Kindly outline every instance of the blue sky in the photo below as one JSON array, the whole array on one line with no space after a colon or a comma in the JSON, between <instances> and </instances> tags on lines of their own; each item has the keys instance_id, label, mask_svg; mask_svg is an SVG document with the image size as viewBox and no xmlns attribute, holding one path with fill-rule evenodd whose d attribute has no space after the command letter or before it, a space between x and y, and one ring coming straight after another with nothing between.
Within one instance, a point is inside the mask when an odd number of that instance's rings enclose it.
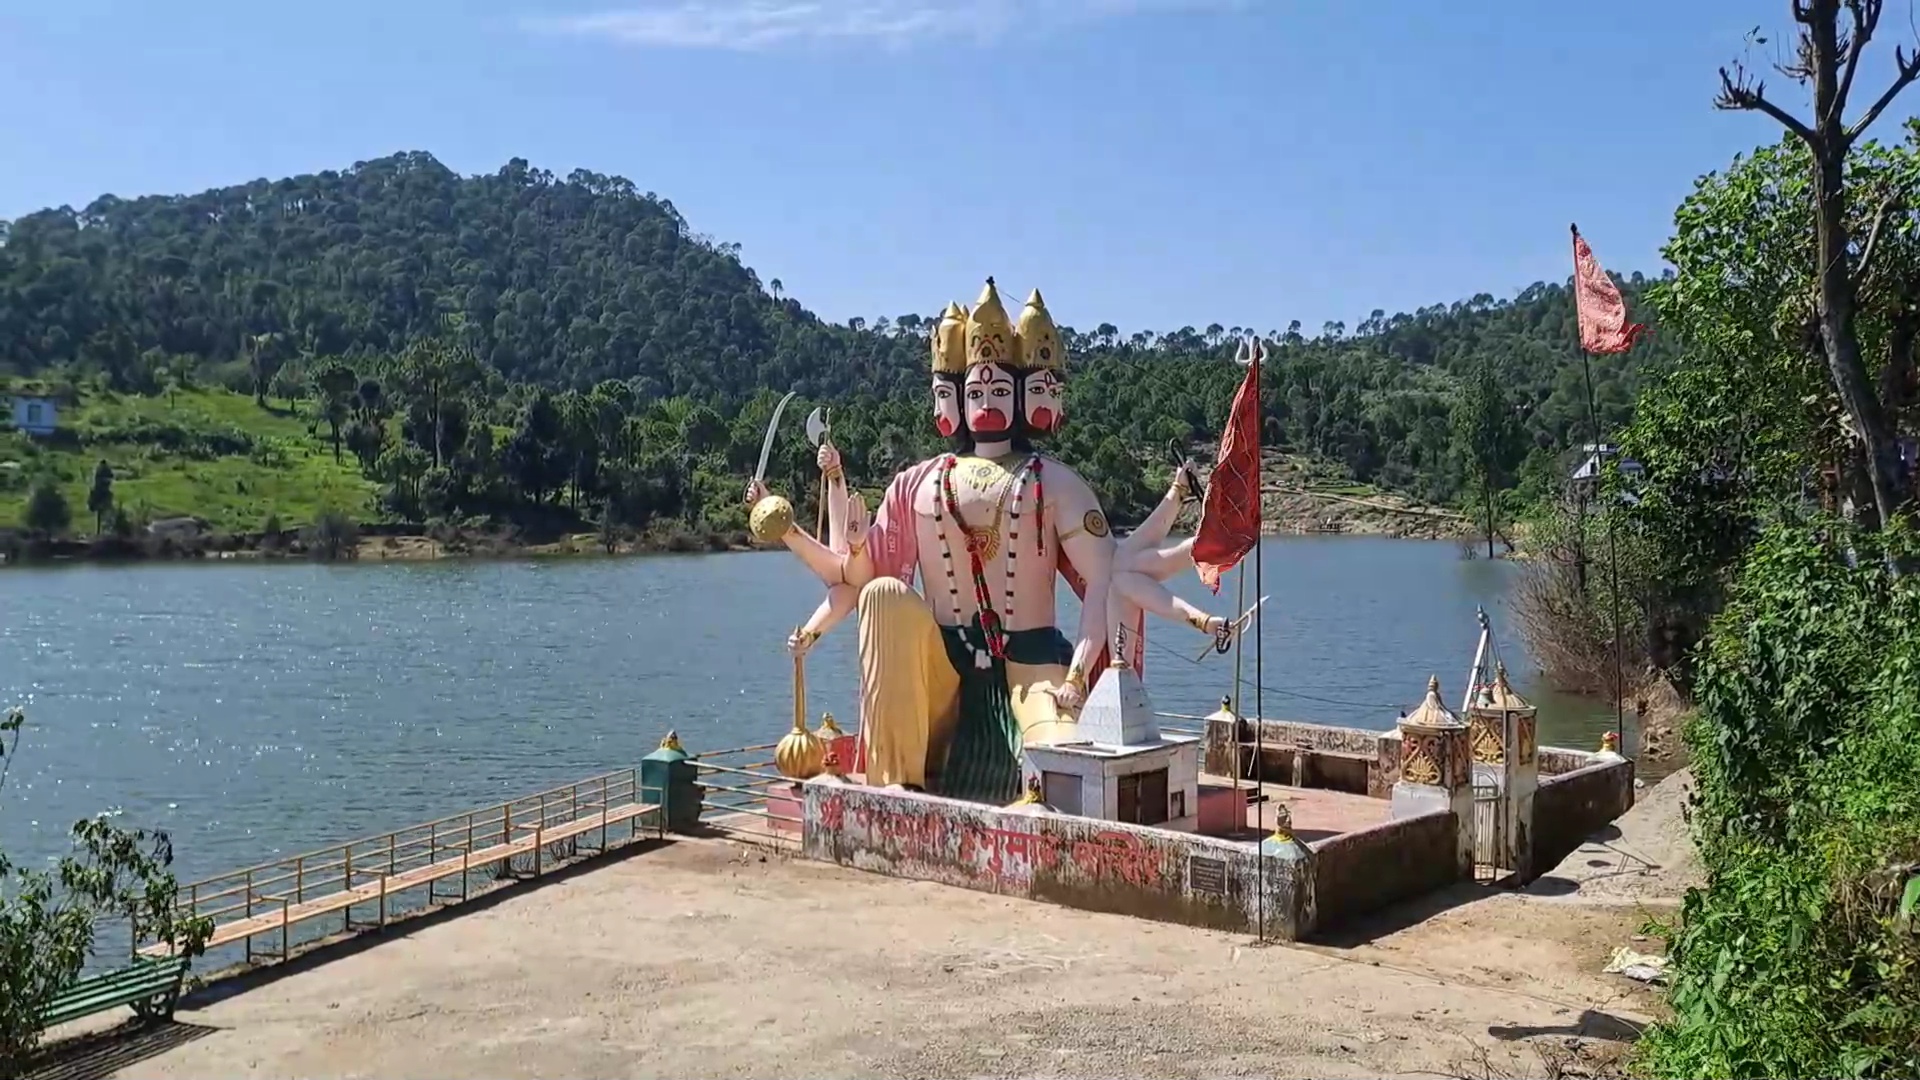
<instances>
[{"instance_id":1,"label":"blue sky","mask_svg":"<svg viewBox=\"0 0 1920 1080\"><path fill-rule=\"evenodd\" d=\"M1569 275L1568 221L1578 221L1609 268L1655 270L1674 207L1699 175L1778 135L1769 120L1711 110L1716 66L1741 54L1756 23L1784 40L1787 0L1621 0L1603 5L1520 0L632 0L334 0L322 5L203 0L7 0L0 24L0 217L98 196L172 193L337 167L402 150L425 149L461 172L492 171L515 155L562 174L576 167L622 175L673 200L698 231L742 244L745 261L829 319L933 311L950 299L969 300L988 272L1014 291L1039 285L1062 322L1131 328L1345 321ZM1907 10L1889 4L1887 38L1907 32ZM1778 95L1804 112L1800 90L1778 78Z\"/></svg>"}]
</instances>

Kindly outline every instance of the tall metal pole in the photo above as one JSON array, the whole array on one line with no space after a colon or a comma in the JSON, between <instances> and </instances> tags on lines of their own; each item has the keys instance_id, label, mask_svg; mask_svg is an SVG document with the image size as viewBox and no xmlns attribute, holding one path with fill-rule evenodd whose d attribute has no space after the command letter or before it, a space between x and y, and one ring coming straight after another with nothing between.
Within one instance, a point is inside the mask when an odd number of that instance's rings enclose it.
<instances>
[{"instance_id":1,"label":"tall metal pole","mask_svg":"<svg viewBox=\"0 0 1920 1080\"><path fill-rule=\"evenodd\" d=\"M1612 695L1615 699L1616 727L1624 756L1633 757L1638 739L1629 739L1624 724L1624 670L1619 612L1618 564L1616 547L1614 514L1611 505L1606 508L1605 519L1609 566L1609 599L1611 630L1615 668ZM1607 457L1598 426L1596 400L1591 370L1591 355L1583 347L1582 355L1588 415L1596 465L1596 480L1603 488Z\"/></svg>"},{"instance_id":2,"label":"tall metal pole","mask_svg":"<svg viewBox=\"0 0 1920 1080\"><path fill-rule=\"evenodd\" d=\"M1261 405L1261 347L1257 336L1251 346L1256 415L1254 497L1255 546L1254 552L1255 596L1265 596L1263 578L1264 502L1264 411ZM1264 789L1264 604L1259 604L1254 613L1255 660L1254 671L1256 750L1257 831L1260 844L1266 840L1265 811L1267 795ZM1266 941L1268 929L1265 910L1266 888L1266 858L1262 854L1259 859L1259 940Z\"/></svg>"}]
</instances>

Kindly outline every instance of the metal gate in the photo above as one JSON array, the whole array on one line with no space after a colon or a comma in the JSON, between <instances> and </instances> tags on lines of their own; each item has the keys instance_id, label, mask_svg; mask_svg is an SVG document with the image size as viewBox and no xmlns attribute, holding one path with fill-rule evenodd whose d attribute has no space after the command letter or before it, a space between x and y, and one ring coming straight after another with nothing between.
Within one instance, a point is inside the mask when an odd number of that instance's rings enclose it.
<instances>
[{"instance_id":1,"label":"metal gate","mask_svg":"<svg viewBox=\"0 0 1920 1080\"><path fill-rule=\"evenodd\" d=\"M1498 878L1504 862L1505 839L1510 828L1508 817L1509 801L1501 797L1500 785L1491 778L1476 775L1473 784L1474 801L1473 808L1474 821L1473 844L1474 877L1477 882L1490 883Z\"/></svg>"}]
</instances>

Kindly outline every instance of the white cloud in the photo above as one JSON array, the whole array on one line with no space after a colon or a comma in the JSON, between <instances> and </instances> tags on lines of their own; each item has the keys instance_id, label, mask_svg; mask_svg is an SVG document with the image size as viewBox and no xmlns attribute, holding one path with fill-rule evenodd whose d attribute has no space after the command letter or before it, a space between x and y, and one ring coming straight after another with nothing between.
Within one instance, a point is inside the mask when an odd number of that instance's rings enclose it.
<instances>
[{"instance_id":1,"label":"white cloud","mask_svg":"<svg viewBox=\"0 0 1920 1080\"><path fill-rule=\"evenodd\" d=\"M864 42L903 46L927 38L952 38L966 33L981 43L995 39L1018 21L1061 26L1146 12L1231 6L1236 0L1012 0L643 0L633 7L574 16L529 20L528 27L545 32L600 38L644 46L705 49L756 50L806 42Z\"/></svg>"}]
</instances>

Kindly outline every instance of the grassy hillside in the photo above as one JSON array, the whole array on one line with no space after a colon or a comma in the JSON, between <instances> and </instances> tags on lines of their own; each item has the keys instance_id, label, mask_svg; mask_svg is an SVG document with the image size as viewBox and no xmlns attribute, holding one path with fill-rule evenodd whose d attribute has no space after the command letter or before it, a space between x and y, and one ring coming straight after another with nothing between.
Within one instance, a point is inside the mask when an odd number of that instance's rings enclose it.
<instances>
[{"instance_id":1,"label":"grassy hillside","mask_svg":"<svg viewBox=\"0 0 1920 1080\"><path fill-rule=\"evenodd\" d=\"M976 295L977 277L926 298L926 310L827 323L739 260L737 246L701 235L665 199L623 179L580 171L561 178L516 159L494 173L463 177L423 153L406 153L321 173L181 195L99 199L0 222L0 375L148 396L82 401L71 459L53 454L66 493L83 496L98 457L128 469L121 505L133 515L191 511L226 526L255 528L269 510L291 522L334 500L359 520L476 521L572 528L594 520L640 531L672 520L728 528L773 402L785 390L830 407L851 474L879 476L936 448L927 417L926 332L946 300ZM1561 283L1536 283L1509 300L1486 295L1304 332L1281 311L1239 312L1236 322L1172 328L1059 327L1068 354L1067 427L1050 446L1085 475L1118 523L1136 520L1153 505L1167 449L1216 439L1240 373L1229 360L1236 338L1263 325L1272 350L1261 392L1269 448L1337 468L1339 479L1439 505L1477 501L1481 474L1527 503L1556 485L1566 448L1590 439L1571 291ZM1657 333L1592 371L1601 425L1615 429L1629 418L1642 369L1671 361L1674 344ZM335 418L358 468L336 468L299 417L263 415L241 398L157 402L168 386L216 386ZM803 488L816 476L797 439L776 457L769 477ZM31 469L0 480L0 521L17 519ZM1643 278L1621 282L1638 319L1648 319ZM1295 514L1324 526L1323 498Z\"/></svg>"},{"instance_id":2,"label":"grassy hillside","mask_svg":"<svg viewBox=\"0 0 1920 1080\"><path fill-rule=\"evenodd\" d=\"M257 531L271 514L290 528L312 521L323 508L338 508L356 516L365 514L375 490L349 454L336 464L322 426L317 437L309 433L309 419L277 409L261 409L250 397L221 389L192 389L159 398L105 393L88 395L61 410L61 434L50 442L34 440L15 432L0 433L0 526L19 525L32 476L55 475L72 509L77 531L91 532L93 523L85 508L97 462L105 459L114 470L114 500L136 521L194 514L226 532Z\"/></svg>"}]
</instances>

